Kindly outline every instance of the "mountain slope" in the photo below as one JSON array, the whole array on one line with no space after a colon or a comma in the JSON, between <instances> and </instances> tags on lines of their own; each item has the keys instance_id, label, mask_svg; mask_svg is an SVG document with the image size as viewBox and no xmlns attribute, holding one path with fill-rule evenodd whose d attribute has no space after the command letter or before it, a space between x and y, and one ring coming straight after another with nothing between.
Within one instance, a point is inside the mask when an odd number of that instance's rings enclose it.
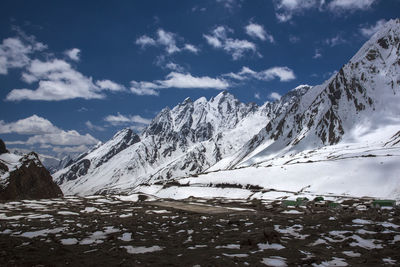
<instances>
[{"instance_id":1,"label":"mountain slope","mask_svg":"<svg viewBox=\"0 0 400 267\"><path fill-rule=\"evenodd\" d=\"M122 130L109 141L95 147L72 162L70 166L58 172L53 176L66 194L85 194L119 192L130 192L142 184L150 184L206 172L231 169L230 176L239 171L244 174L254 166L266 167L278 164L282 169L281 159L299 158L305 161L309 157L304 152L321 156L316 161L329 161L342 156L339 151L349 146L358 151L358 159L369 158L368 150L379 151L396 151L391 156L397 157L399 141L398 134L400 127L400 108L399 104L400 86L400 19L390 21L363 46L350 61L328 80L321 85L315 86L300 86L292 90L279 101L272 103L268 102L261 106L242 103L229 93L223 92L209 100L201 98L193 102L189 98L172 109L164 108L141 134L137 135L128 129ZM251 180L257 181L262 178L252 177L250 170L247 180L239 182L253 184ZM395 172L389 171L388 178L395 179ZM334 172L340 169L340 164L330 170ZM390 166L395 162L397 158L390 158ZM377 172L371 181L383 174ZM321 153L326 150L332 149L332 153ZM379 152L372 157L383 157ZM379 164L378 160L368 159L372 162ZM346 176L346 169L340 174ZM320 167L315 167L315 171L320 171ZM219 175L211 176L218 180ZM316 165L308 165L311 169Z\"/></svg>"},{"instance_id":2,"label":"mountain slope","mask_svg":"<svg viewBox=\"0 0 400 267\"><path fill-rule=\"evenodd\" d=\"M241 103L232 95L224 91L215 97L207 101L204 97L194 101L188 98L172 109L165 108L158 114L140 136L127 129L120 131L109 141L94 148L80 157L70 166L54 174L56 182L61 186L64 192L84 194L120 191L126 189L130 190L141 183L147 183L195 174L202 172L222 159L238 150L269 121L273 113L274 104L268 102L260 107L253 103L247 104Z\"/></svg>"},{"instance_id":3,"label":"mountain slope","mask_svg":"<svg viewBox=\"0 0 400 267\"><path fill-rule=\"evenodd\" d=\"M306 149L336 144L343 140L348 141L356 141L362 135L378 129L383 126L390 125L399 125L400 112L400 45L400 19L390 21L368 41L362 47L355 56L334 75L323 84L312 88L296 103L284 113L275 117L253 138L243 147L234 160L230 163L229 167L240 166L245 166L286 154Z\"/></svg>"}]
</instances>

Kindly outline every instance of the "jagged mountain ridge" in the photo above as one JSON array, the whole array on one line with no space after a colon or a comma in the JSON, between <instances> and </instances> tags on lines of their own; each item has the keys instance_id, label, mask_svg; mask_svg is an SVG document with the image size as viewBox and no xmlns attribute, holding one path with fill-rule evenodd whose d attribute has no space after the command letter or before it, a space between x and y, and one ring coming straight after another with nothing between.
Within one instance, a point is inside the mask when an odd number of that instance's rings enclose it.
<instances>
[{"instance_id":1,"label":"jagged mountain ridge","mask_svg":"<svg viewBox=\"0 0 400 267\"><path fill-rule=\"evenodd\" d=\"M141 183L145 183L168 179L172 177L181 177L202 172L227 156L235 152L267 123L273 114L276 104L268 102L261 106L252 103L246 104L242 103L229 93L225 91L208 100L203 97L193 101L188 98L174 108L165 108L158 114L140 135L136 135L130 129L125 129L119 132L108 142L100 144L88 152L83 154L67 168L55 173L55 179L65 192L78 193L82 190L90 193L110 192L117 188L125 188L129 189Z\"/></svg>"},{"instance_id":2,"label":"jagged mountain ridge","mask_svg":"<svg viewBox=\"0 0 400 267\"><path fill-rule=\"evenodd\" d=\"M230 161L229 167L246 166L274 157L281 156L292 151L301 151L305 149L337 144L344 139L357 139L356 127L360 127L365 132L393 123L398 124L400 116L399 98L400 94L400 19L390 21L368 41L361 48L352 59L327 81L323 84L312 88L302 98L283 114L277 116L272 120L238 152L234 160Z\"/></svg>"},{"instance_id":3,"label":"jagged mountain ridge","mask_svg":"<svg viewBox=\"0 0 400 267\"><path fill-rule=\"evenodd\" d=\"M226 91L208 101L204 97L192 102L189 98L172 109L164 108L139 137L140 141L108 154L108 159L102 163L100 167L95 167L115 145L120 142L119 136L132 135L128 130L123 130L106 143L98 146L83 155L69 167L55 174L56 180L66 193L88 194L92 193L129 191L137 185L186 176L212 170L221 170L247 166L276 157L309 149L336 144L344 140L357 139L361 133L381 126L397 122L400 115L398 101L400 78L399 42L400 20L390 20L383 28L364 44L357 54L333 76L321 85L312 87L300 86L291 91L279 101L274 103L267 102L262 106L241 103Z\"/></svg>"}]
</instances>

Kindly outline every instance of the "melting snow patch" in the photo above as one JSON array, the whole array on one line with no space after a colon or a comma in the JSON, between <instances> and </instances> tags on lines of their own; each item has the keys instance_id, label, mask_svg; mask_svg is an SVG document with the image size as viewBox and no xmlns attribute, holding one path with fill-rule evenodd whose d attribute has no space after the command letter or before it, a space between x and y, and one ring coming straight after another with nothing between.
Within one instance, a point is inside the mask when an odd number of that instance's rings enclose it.
<instances>
[{"instance_id":1,"label":"melting snow patch","mask_svg":"<svg viewBox=\"0 0 400 267\"><path fill-rule=\"evenodd\" d=\"M9 216L9 217L4 214L6 213L1 213L0 216L0 220L18 220L25 217L25 216L18 215L14 216Z\"/></svg>"},{"instance_id":2,"label":"melting snow patch","mask_svg":"<svg viewBox=\"0 0 400 267\"><path fill-rule=\"evenodd\" d=\"M163 248L159 246L145 247L141 246L137 247L129 246L121 246L121 248L125 248L129 254L138 254L149 253L159 251L161 251Z\"/></svg>"},{"instance_id":3,"label":"melting snow patch","mask_svg":"<svg viewBox=\"0 0 400 267\"><path fill-rule=\"evenodd\" d=\"M309 245L311 246L314 246L322 244L327 244L326 240L320 238L318 239L313 243Z\"/></svg>"},{"instance_id":4,"label":"melting snow patch","mask_svg":"<svg viewBox=\"0 0 400 267\"><path fill-rule=\"evenodd\" d=\"M354 242L350 243L350 246L354 247L357 246L367 249L381 249L383 248L381 244L375 244L374 242L375 240L364 239L357 235L352 235L354 236L350 237L358 242Z\"/></svg>"},{"instance_id":5,"label":"melting snow patch","mask_svg":"<svg viewBox=\"0 0 400 267\"><path fill-rule=\"evenodd\" d=\"M122 218L125 218L133 216L133 213L128 213L126 214L122 214L118 217Z\"/></svg>"},{"instance_id":6,"label":"melting snow patch","mask_svg":"<svg viewBox=\"0 0 400 267\"><path fill-rule=\"evenodd\" d=\"M61 232L65 229L63 228L56 228L54 229L45 229L37 231L27 232L20 234L20 236L30 238L32 238L40 236L47 236L47 234L53 234Z\"/></svg>"},{"instance_id":7,"label":"melting snow patch","mask_svg":"<svg viewBox=\"0 0 400 267\"><path fill-rule=\"evenodd\" d=\"M305 213L300 211L294 210L286 210L280 213L285 214L303 214Z\"/></svg>"},{"instance_id":8,"label":"melting snow patch","mask_svg":"<svg viewBox=\"0 0 400 267\"><path fill-rule=\"evenodd\" d=\"M235 257L240 258L247 257L250 255L246 254L229 254L223 253L222 255L229 257Z\"/></svg>"},{"instance_id":9,"label":"melting snow patch","mask_svg":"<svg viewBox=\"0 0 400 267\"><path fill-rule=\"evenodd\" d=\"M273 244L265 243L267 244L263 243L258 243L260 244L257 244L259 249L262 250L266 250L268 249L279 250L286 248L280 244L272 243Z\"/></svg>"},{"instance_id":10,"label":"melting snow patch","mask_svg":"<svg viewBox=\"0 0 400 267\"><path fill-rule=\"evenodd\" d=\"M394 265L396 264L396 260L394 260L389 257L388 258L384 258L381 260L387 264Z\"/></svg>"},{"instance_id":11,"label":"melting snow patch","mask_svg":"<svg viewBox=\"0 0 400 267\"><path fill-rule=\"evenodd\" d=\"M347 256L350 257L360 257L361 255L361 254L356 252L350 251L343 251L342 253Z\"/></svg>"},{"instance_id":12,"label":"melting snow patch","mask_svg":"<svg viewBox=\"0 0 400 267\"><path fill-rule=\"evenodd\" d=\"M132 233L125 233L121 236L123 237L117 238L123 241L128 242L132 240Z\"/></svg>"},{"instance_id":13,"label":"melting snow patch","mask_svg":"<svg viewBox=\"0 0 400 267\"><path fill-rule=\"evenodd\" d=\"M262 261L263 264L270 266L282 267L287 266L286 261L286 259L278 256L271 256L273 257L265 258Z\"/></svg>"},{"instance_id":14,"label":"melting snow patch","mask_svg":"<svg viewBox=\"0 0 400 267\"><path fill-rule=\"evenodd\" d=\"M67 215L65 216L72 215L79 215L79 213L72 212L68 211L59 211L58 214L63 215Z\"/></svg>"},{"instance_id":15,"label":"melting snow patch","mask_svg":"<svg viewBox=\"0 0 400 267\"><path fill-rule=\"evenodd\" d=\"M341 258L333 257L331 261L325 261L320 264L313 264L313 266L318 267L323 267L340 266L348 266L348 265L345 261L345 259Z\"/></svg>"},{"instance_id":16,"label":"melting snow patch","mask_svg":"<svg viewBox=\"0 0 400 267\"><path fill-rule=\"evenodd\" d=\"M75 238L69 238L65 239L62 239L60 240L63 245L74 245L78 243L78 240Z\"/></svg>"},{"instance_id":17,"label":"melting snow patch","mask_svg":"<svg viewBox=\"0 0 400 267\"><path fill-rule=\"evenodd\" d=\"M100 211L100 210L94 207L86 207L85 209L80 211L82 213L91 213L96 211Z\"/></svg>"},{"instance_id":18,"label":"melting snow patch","mask_svg":"<svg viewBox=\"0 0 400 267\"><path fill-rule=\"evenodd\" d=\"M356 224L360 224L364 225L368 224L372 224L372 221L368 220L358 219L354 219L352 222Z\"/></svg>"},{"instance_id":19,"label":"melting snow patch","mask_svg":"<svg viewBox=\"0 0 400 267\"><path fill-rule=\"evenodd\" d=\"M229 245L219 246L214 247L217 249L240 249L240 245L236 244L227 244Z\"/></svg>"}]
</instances>

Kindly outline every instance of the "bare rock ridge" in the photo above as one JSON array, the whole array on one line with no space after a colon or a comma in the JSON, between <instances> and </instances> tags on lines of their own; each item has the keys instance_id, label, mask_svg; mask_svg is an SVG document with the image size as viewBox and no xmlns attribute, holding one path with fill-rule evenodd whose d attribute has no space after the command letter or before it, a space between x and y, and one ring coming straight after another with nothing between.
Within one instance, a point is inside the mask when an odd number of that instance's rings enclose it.
<instances>
[{"instance_id":1,"label":"bare rock ridge","mask_svg":"<svg viewBox=\"0 0 400 267\"><path fill-rule=\"evenodd\" d=\"M243 103L226 91L208 100L203 97L193 101L189 98L171 109L167 107L157 115L143 132L137 135L126 129L119 132L106 143L98 145L71 162L70 165L54 174L55 180L67 194L86 194L120 192L132 192L138 185L157 183L210 171L232 169L249 166L272 157L279 157L288 153L338 144L346 139L357 138L352 134L355 128L369 129L387 126L397 121L400 116L400 38L400 19L388 21L360 50L328 80L317 86L300 85L289 92L276 102L267 102L260 106L253 103Z\"/></svg>"},{"instance_id":2,"label":"bare rock ridge","mask_svg":"<svg viewBox=\"0 0 400 267\"><path fill-rule=\"evenodd\" d=\"M21 157L17 155L9 153L2 153L0 156L0 200L27 199L38 199L59 197L63 195L62 191L54 182L52 177L46 168L41 163L37 154L32 152Z\"/></svg>"}]
</instances>

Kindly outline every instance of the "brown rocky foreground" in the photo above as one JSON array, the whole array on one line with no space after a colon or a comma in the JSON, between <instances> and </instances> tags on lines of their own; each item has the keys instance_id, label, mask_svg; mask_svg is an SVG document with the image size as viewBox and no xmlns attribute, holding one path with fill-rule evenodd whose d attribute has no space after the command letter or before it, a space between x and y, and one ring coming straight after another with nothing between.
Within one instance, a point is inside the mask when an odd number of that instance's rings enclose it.
<instances>
[{"instance_id":1,"label":"brown rocky foreground","mask_svg":"<svg viewBox=\"0 0 400 267\"><path fill-rule=\"evenodd\" d=\"M216 199L212 200L194 199L182 201L161 200L155 201L132 202L122 201L113 197L96 196L87 198L70 197L46 200L31 200L7 202L0 202L0 266L196 266L355 266L365 266L400 265L400 212L399 208L383 209L368 208L364 200L347 200L341 209L322 207L316 207L311 201L298 208L291 207L285 208L278 202Z\"/></svg>"}]
</instances>

